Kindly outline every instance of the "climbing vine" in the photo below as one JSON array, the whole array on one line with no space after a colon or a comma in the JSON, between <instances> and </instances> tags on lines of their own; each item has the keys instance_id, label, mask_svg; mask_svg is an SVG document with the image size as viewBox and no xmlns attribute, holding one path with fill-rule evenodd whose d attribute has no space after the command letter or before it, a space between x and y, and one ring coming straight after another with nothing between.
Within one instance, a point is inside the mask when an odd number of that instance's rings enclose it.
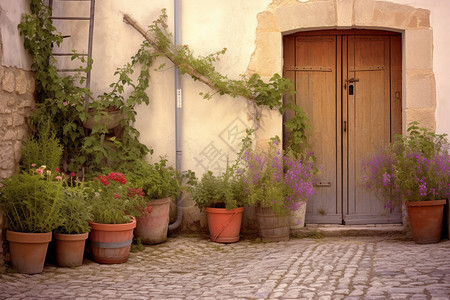
<instances>
[{"instance_id":1,"label":"climbing vine","mask_svg":"<svg viewBox=\"0 0 450 300\"><path fill-rule=\"evenodd\" d=\"M195 80L201 81L212 88L213 92L200 93L204 98L209 100L216 94L224 95L225 94L235 97L243 97L259 107L267 107L271 109L278 109L282 114L289 110L291 116L285 123L285 127L288 132L289 139L286 142L286 146L295 152L299 153L304 151L309 145L308 143L307 132L310 126L307 116L299 106L292 102L292 97L295 93L294 85L289 79L281 77L279 74L275 74L266 82L257 74L252 74L251 76L241 75L239 79L231 79L215 70L214 64L219 58L219 56L225 54L226 48L206 56L194 56L193 52L187 45L175 46L172 42L172 35L168 30L166 9L163 9L160 17L149 26L147 31L142 28L133 18L124 13L124 21L137 30L146 40L153 49L152 54L156 56L164 56L177 66L182 74L187 74ZM283 97L287 97L289 100L283 103ZM158 69L164 68L166 64L162 64ZM254 119L258 119L257 115Z\"/></svg>"},{"instance_id":2,"label":"climbing vine","mask_svg":"<svg viewBox=\"0 0 450 300\"><path fill-rule=\"evenodd\" d=\"M157 70L165 69L165 64L154 67L155 59L162 56L167 58L179 68L180 72L206 84L212 88L212 92L202 93L203 98L210 99L216 94L243 97L257 106L280 110L281 114L289 110L293 111L292 117L284 124L289 133L289 140L286 145L298 153L302 152L308 144L307 139L308 120L301 108L289 101L284 105L283 96L291 99L295 93L293 82L276 74L266 82L256 73L250 76L242 75L237 79L231 79L217 72L214 66L220 55L225 54L226 48L206 56L194 56L193 52L187 45L175 46L172 42L172 34L168 31L166 11L145 30L128 15L124 15L124 20L146 37L138 51L127 64L115 72L117 80L109 85L111 89L94 99L90 90L82 86L86 79L84 74L92 68L92 61L74 53L72 59L80 61L82 66L74 76L61 76L55 65L56 60L52 52L52 46L59 46L62 41L62 35L57 32L51 21L51 9L44 4L44 0L32 0L30 4L31 14L25 15L18 27L24 38L24 46L34 59L32 67L36 77L37 104L31 121L36 127L48 119L53 125L57 137L64 147L64 158L68 171L79 171L81 166L94 169L102 164L121 164L141 158L152 151L138 141L139 133L131 124L135 121L136 113L135 109L136 105L149 103L147 92L151 67ZM92 114L98 122L110 107L119 108L123 116L121 123L122 130L120 136L112 136L105 126L98 123L88 133L83 125ZM136 81L131 78L136 70L140 70ZM85 108L86 96L88 100L90 111ZM125 95L125 90L132 90Z\"/></svg>"},{"instance_id":3,"label":"climbing vine","mask_svg":"<svg viewBox=\"0 0 450 300\"><path fill-rule=\"evenodd\" d=\"M52 52L53 46L59 46L63 40L62 36L53 25L51 18L52 12L50 8L44 4L44 0L31 0L30 5L30 14L26 14L18 26L19 31L24 38L24 47L30 54L33 60L32 69L35 73L37 99L36 108L33 112L31 123L38 131L39 125L49 120L64 148L64 163L68 171L80 171L81 166L95 169L100 163L113 165L141 158L152 151L138 141L139 132L129 124L135 121L136 111L135 106L142 103L148 104L149 100L145 91L148 87L149 79L149 69L153 62L153 56L147 54L148 43L144 42L136 55L132 57L131 62L116 71L115 75L119 78L110 85L111 91L100 95L97 99L93 99L91 91L83 86L86 79L85 74L92 68L92 61L83 56L74 53L71 60L80 60L81 66L74 76L61 76L55 66L56 60ZM111 136L105 125L99 123L89 132L84 128L84 124L89 117L93 117L98 122L102 116L107 114L107 109L112 107L119 108L123 116L121 123L122 131L119 137ZM130 78L139 64L141 70L136 83ZM126 87L130 87L132 91L127 97L123 96ZM89 110L85 109L86 96L89 100Z\"/></svg>"}]
</instances>

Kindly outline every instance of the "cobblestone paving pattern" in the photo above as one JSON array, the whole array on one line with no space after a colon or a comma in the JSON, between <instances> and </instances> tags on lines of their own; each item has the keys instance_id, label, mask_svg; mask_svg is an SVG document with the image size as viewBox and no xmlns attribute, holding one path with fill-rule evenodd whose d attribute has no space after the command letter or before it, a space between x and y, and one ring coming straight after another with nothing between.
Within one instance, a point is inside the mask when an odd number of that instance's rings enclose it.
<instances>
[{"instance_id":1,"label":"cobblestone paving pattern","mask_svg":"<svg viewBox=\"0 0 450 300\"><path fill-rule=\"evenodd\" d=\"M103 265L86 260L83 266L75 268L60 268L47 264L43 273L34 275L12 274L0 275L0 298L6 299L221 299L450 299L450 241L446 240L433 245L419 245L393 237L348 237L313 239L292 239L286 242L270 243L258 243L253 240L245 240L232 244L217 244L201 238L177 236L160 245L147 246L145 251L131 254L129 261L125 264Z\"/></svg>"}]
</instances>

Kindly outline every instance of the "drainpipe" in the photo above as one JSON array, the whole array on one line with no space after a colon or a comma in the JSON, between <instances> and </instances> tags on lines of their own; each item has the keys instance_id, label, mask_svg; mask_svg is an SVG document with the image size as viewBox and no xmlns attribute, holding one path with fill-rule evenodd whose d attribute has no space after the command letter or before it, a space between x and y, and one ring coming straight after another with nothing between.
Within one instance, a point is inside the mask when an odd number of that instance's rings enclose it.
<instances>
[{"instance_id":1,"label":"drainpipe","mask_svg":"<svg viewBox=\"0 0 450 300\"><path fill-rule=\"evenodd\" d=\"M177 172L182 172L182 139L181 135L182 133L181 129L182 119L182 98L181 75L179 70L175 65L175 136L176 158L176 168ZM174 38L175 46L181 45L180 30L180 25L181 21L180 12L180 0L174 0ZM169 230L173 230L177 229L180 225L182 220L182 196L179 196L177 200L177 216L175 222L169 225Z\"/></svg>"}]
</instances>

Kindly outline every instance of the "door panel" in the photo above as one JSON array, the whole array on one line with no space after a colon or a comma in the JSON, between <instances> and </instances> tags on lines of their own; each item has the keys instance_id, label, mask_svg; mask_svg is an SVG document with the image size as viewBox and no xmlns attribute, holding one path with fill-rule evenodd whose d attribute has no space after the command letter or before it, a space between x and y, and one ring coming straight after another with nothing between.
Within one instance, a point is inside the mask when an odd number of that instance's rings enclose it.
<instances>
[{"instance_id":1,"label":"door panel","mask_svg":"<svg viewBox=\"0 0 450 300\"><path fill-rule=\"evenodd\" d=\"M306 223L339 223L353 224L401 222L401 216L385 209L381 201L361 187L361 163L375 148L388 144L394 133L401 133L401 37L394 34L382 34L378 32L372 35L341 31L333 33L324 32L296 34L284 38L284 76L295 82L297 94L295 98L296 104L301 106L310 119L313 127L311 142L320 170L320 184L316 188L316 195L307 203Z\"/></svg>"},{"instance_id":2,"label":"door panel","mask_svg":"<svg viewBox=\"0 0 450 300\"><path fill-rule=\"evenodd\" d=\"M367 36L348 36L348 56L347 77L349 81L348 86L348 91L346 92L348 109L348 132L346 138L348 138L348 148L344 150L344 155L348 155L347 175L348 179L348 195L347 200L344 204L344 219L346 224L353 223L376 223L383 222L386 214L383 203L377 199L375 195L364 190L361 185L362 173L361 162L375 149L386 145L390 140L390 88L389 37L379 36L375 37ZM349 91L353 85L353 96ZM355 82L351 82L352 77Z\"/></svg>"}]
</instances>

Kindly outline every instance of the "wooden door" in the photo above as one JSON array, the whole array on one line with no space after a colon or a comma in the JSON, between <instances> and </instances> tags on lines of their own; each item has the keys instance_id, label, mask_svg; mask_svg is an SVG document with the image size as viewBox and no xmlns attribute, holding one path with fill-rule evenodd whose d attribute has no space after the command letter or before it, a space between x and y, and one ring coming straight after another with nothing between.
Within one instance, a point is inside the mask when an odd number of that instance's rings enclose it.
<instances>
[{"instance_id":1,"label":"wooden door","mask_svg":"<svg viewBox=\"0 0 450 300\"><path fill-rule=\"evenodd\" d=\"M297 94L295 98L296 104L302 107L310 119L313 127L311 143L321 172L316 194L307 205L307 223L364 224L401 222L401 215L384 207L383 202L361 187L361 163L375 148L389 143L394 133L401 133L401 38L398 34L357 30L359 31L320 31L292 35L284 37L284 76L291 79L296 85Z\"/></svg>"}]
</instances>

